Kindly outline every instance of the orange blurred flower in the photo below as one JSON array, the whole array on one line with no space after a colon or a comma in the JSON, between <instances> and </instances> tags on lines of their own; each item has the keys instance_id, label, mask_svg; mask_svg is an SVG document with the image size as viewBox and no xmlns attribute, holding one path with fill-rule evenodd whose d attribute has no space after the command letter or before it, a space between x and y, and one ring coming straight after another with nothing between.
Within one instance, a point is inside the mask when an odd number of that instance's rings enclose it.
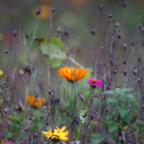
<instances>
[{"instance_id":1,"label":"orange blurred flower","mask_svg":"<svg viewBox=\"0 0 144 144\"><path fill-rule=\"evenodd\" d=\"M51 7L46 5L41 5L40 7L38 6L34 7L32 13L33 16L36 17L38 16L36 16L35 11L40 8L41 12L39 16L37 17L39 18L45 19L45 20L50 18L51 14Z\"/></svg>"},{"instance_id":2,"label":"orange blurred flower","mask_svg":"<svg viewBox=\"0 0 144 144\"><path fill-rule=\"evenodd\" d=\"M41 107L43 105L41 104L46 104L46 102L44 98L37 97L31 96L33 95L28 95L26 98L27 102L31 105L37 107Z\"/></svg>"},{"instance_id":3,"label":"orange blurred flower","mask_svg":"<svg viewBox=\"0 0 144 144\"><path fill-rule=\"evenodd\" d=\"M87 0L70 0L70 1L74 6L78 6L79 7L83 5L86 1Z\"/></svg>"},{"instance_id":4,"label":"orange blurred flower","mask_svg":"<svg viewBox=\"0 0 144 144\"><path fill-rule=\"evenodd\" d=\"M81 79L86 75L87 71L85 69L81 68L67 67L62 67L64 68L60 68L58 71L58 75L69 81L74 82L72 81L77 81Z\"/></svg>"}]
</instances>

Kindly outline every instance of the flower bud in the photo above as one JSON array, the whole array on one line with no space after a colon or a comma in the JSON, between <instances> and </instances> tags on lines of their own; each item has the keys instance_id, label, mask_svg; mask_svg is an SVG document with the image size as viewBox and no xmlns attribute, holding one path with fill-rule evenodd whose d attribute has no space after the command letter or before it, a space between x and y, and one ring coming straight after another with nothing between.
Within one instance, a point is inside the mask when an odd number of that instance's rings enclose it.
<instances>
[{"instance_id":1,"label":"flower bud","mask_svg":"<svg viewBox=\"0 0 144 144\"><path fill-rule=\"evenodd\" d=\"M70 111L68 110L67 109L66 114L69 118L70 114Z\"/></svg>"},{"instance_id":2,"label":"flower bud","mask_svg":"<svg viewBox=\"0 0 144 144\"><path fill-rule=\"evenodd\" d=\"M5 49L3 53L8 54L8 51L6 50Z\"/></svg>"},{"instance_id":3,"label":"flower bud","mask_svg":"<svg viewBox=\"0 0 144 144\"><path fill-rule=\"evenodd\" d=\"M125 50L127 47L127 43L123 43L123 49Z\"/></svg>"},{"instance_id":4,"label":"flower bud","mask_svg":"<svg viewBox=\"0 0 144 144\"><path fill-rule=\"evenodd\" d=\"M142 78L138 78L137 81L137 83L140 83L142 80Z\"/></svg>"},{"instance_id":5,"label":"flower bud","mask_svg":"<svg viewBox=\"0 0 144 144\"><path fill-rule=\"evenodd\" d=\"M120 24L119 23L115 23L115 28L119 27Z\"/></svg>"},{"instance_id":6,"label":"flower bud","mask_svg":"<svg viewBox=\"0 0 144 144\"><path fill-rule=\"evenodd\" d=\"M46 120L45 125L49 125L49 121L47 121Z\"/></svg>"},{"instance_id":7,"label":"flower bud","mask_svg":"<svg viewBox=\"0 0 144 144\"><path fill-rule=\"evenodd\" d=\"M79 97L81 101L84 101L85 100L83 96L81 94Z\"/></svg>"},{"instance_id":8,"label":"flower bud","mask_svg":"<svg viewBox=\"0 0 144 144\"><path fill-rule=\"evenodd\" d=\"M115 68L113 71L114 76L117 72L117 70Z\"/></svg>"},{"instance_id":9,"label":"flower bud","mask_svg":"<svg viewBox=\"0 0 144 144\"><path fill-rule=\"evenodd\" d=\"M96 31L93 27L90 31L92 35L95 35Z\"/></svg>"},{"instance_id":10,"label":"flower bud","mask_svg":"<svg viewBox=\"0 0 144 144\"><path fill-rule=\"evenodd\" d=\"M133 72L134 75L137 75L138 74L138 70L136 68Z\"/></svg>"},{"instance_id":11,"label":"flower bud","mask_svg":"<svg viewBox=\"0 0 144 144\"><path fill-rule=\"evenodd\" d=\"M105 109L106 114L109 110L108 108L105 108Z\"/></svg>"},{"instance_id":12,"label":"flower bud","mask_svg":"<svg viewBox=\"0 0 144 144\"><path fill-rule=\"evenodd\" d=\"M37 16L40 15L41 11L40 9L36 9L35 13Z\"/></svg>"},{"instance_id":13,"label":"flower bud","mask_svg":"<svg viewBox=\"0 0 144 144\"><path fill-rule=\"evenodd\" d=\"M53 6L51 9L52 14L53 13L55 13L55 8Z\"/></svg>"},{"instance_id":14,"label":"flower bud","mask_svg":"<svg viewBox=\"0 0 144 144\"><path fill-rule=\"evenodd\" d=\"M98 6L99 10L103 10L103 6L104 8L103 4L101 4Z\"/></svg>"},{"instance_id":15,"label":"flower bud","mask_svg":"<svg viewBox=\"0 0 144 144\"><path fill-rule=\"evenodd\" d=\"M124 76L128 75L127 74L127 70L124 69L123 72Z\"/></svg>"},{"instance_id":16,"label":"flower bud","mask_svg":"<svg viewBox=\"0 0 144 144\"><path fill-rule=\"evenodd\" d=\"M120 40L122 36L120 32L120 30L117 34L117 36Z\"/></svg>"}]
</instances>

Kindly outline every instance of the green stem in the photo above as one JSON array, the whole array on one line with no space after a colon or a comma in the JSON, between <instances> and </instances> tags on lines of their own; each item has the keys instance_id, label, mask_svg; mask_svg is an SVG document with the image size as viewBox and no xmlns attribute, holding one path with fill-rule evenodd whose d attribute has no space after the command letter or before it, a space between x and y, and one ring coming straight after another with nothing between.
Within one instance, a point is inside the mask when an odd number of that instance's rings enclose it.
<instances>
[{"instance_id":1,"label":"green stem","mask_svg":"<svg viewBox=\"0 0 144 144\"><path fill-rule=\"evenodd\" d=\"M79 133L78 131L77 141L78 141L80 133L80 132L82 125L82 121L80 124ZM92 93L88 101L88 103L89 103L93 95L94 91L94 89L93 89ZM86 104L84 112L85 111L86 111L88 107Z\"/></svg>"}]
</instances>

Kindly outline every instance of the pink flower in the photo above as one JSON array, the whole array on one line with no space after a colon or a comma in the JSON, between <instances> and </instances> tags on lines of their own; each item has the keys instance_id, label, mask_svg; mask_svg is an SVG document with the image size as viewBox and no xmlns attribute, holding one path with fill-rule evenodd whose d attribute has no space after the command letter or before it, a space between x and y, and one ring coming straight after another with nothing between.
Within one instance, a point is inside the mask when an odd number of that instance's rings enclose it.
<instances>
[{"instance_id":1,"label":"pink flower","mask_svg":"<svg viewBox=\"0 0 144 144\"><path fill-rule=\"evenodd\" d=\"M1 143L4 144L15 144L12 142L3 142L5 143Z\"/></svg>"},{"instance_id":2,"label":"pink flower","mask_svg":"<svg viewBox=\"0 0 144 144\"><path fill-rule=\"evenodd\" d=\"M87 80L86 84L89 84L94 87L99 86L103 85L102 84L102 82L103 81L99 80L93 78L91 78Z\"/></svg>"}]
</instances>

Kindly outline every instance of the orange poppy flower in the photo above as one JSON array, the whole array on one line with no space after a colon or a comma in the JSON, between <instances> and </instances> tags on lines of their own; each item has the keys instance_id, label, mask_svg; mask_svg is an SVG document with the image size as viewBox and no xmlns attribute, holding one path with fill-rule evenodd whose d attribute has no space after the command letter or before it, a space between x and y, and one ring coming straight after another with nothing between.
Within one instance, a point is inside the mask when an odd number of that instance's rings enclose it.
<instances>
[{"instance_id":1,"label":"orange poppy flower","mask_svg":"<svg viewBox=\"0 0 144 144\"><path fill-rule=\"evenodd\" d=\"M46 102L44 98L37 97L31 96L33 95L28 95L26 98L27 102L31 105L37 107L41 107L43 105L41 104L46 104Z\"/></svg>"},{"instance_id":2,"label":"orange poppy flower","mask_svg":"<svg viewBox=\"0 0 144 144\"><path fill-rule=\"evenodd\" d=\"M58 75L69 81L74 82L72 81L77 81L81 79L86 75L87 71L85 69L81 68L67 67L62 67L64 68L60 68L58 71Z\"/></svg>"}]
</instances>

